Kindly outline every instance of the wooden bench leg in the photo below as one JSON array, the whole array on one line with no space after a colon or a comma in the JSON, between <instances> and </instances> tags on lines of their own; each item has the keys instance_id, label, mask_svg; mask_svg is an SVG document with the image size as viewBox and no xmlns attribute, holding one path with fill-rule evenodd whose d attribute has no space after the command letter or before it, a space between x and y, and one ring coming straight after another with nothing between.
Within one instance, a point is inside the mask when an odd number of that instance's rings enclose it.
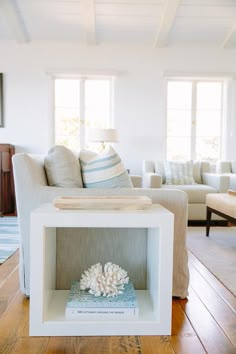
<instances>
[{"instance_id":1,"label":"wooden bench leg","mask_svg":"<svg viewBox=\"0 0 236 354\"><path fill-rule=\"evenodd\" d=\"M212 212L207 206L207 210L206 223L206 234L207 238L209 236L211 221L211 216Z\"/></svg>"}]
</instances>

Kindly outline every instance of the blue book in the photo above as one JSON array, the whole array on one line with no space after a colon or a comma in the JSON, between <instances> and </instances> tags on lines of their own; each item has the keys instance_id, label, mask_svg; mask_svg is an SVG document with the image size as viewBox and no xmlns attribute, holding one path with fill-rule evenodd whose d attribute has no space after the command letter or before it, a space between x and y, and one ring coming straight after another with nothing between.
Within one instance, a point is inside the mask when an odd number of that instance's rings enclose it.
<instances>
[{"instance_id":1,"label":"blue book","mask_svg":"<svg viewBox=\"0 0 236 354\"><path fill-rule=\"evenodd\" d=\"M108 297L100 296L96 297L88 292L87 290L81 290L80 287L79 281L73 281L70 292L68 298L66 308L66 318L72 318L79 317L85 315L98 315L131 316L138 316L138 305L134 288L132 282L125 284L123 293L118 295L114 297Z\"/></svg>"}]
</instances>

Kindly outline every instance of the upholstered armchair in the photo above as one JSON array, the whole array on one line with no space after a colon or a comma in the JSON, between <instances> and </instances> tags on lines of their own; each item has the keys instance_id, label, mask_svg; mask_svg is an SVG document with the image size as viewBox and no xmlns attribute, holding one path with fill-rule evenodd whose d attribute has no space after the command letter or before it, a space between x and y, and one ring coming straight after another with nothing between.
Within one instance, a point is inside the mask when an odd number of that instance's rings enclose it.
<instances>
[{"instance_id":1,"label":"upholstered armchair","mask_svg":"<svg viewBox=\"0 0 236 354\"><path fill-rule=\"evenodd\" d=\"M225 176L228 176L229 180L229 188L232 189L236 190L236 160L226 161L221 161L223 160L216 162L216 172Z\"/></svg>"},{"instance_id":2,"label":"upholstered armchair","mask_svg":"<svg viewBox=\"0 0 236 354\"><path fill-rule=\"evenodd\" d=\"M45 168L45 155L31 155L22 153L13 155L13 166L16 194L17 208L20 232L20 285L21 291L27 295L30 295L30 242L33 242L33 236L30 232L30 219L31 211L38 207L43 203L51 203L56 196L107 196L112 195L117 196L121 195L130 196L147 196L152 199L152 203L157 203L174 213L174 222L173 287L173 296L184 298L188 295L189 272L188 271L188 259L186 245L187 205L187 195L181 191L176 190L132 188L116 188L112 189L94 188L83 188L55 187L49 186ZM139 235L134 234L136 243L127 245L130 249L130 253L135 264L142 262L145 264L145 259L142 260L142 246L145 241L145 235L141 235L139 240ZM59 229L56 236L61 238L57 250L57 258L61 257L69 250L65 248L65 243L68 237L68 232ZM78 234L75 229L70 231L70 236L74 240L69 244L71 253L76 252ZM137 281L142 289L144 279L140 279L140 275L137 271ZM60 282L63 282L63 272L58 271L57 277L60 277ZM84 236L82 242L88 242L88 238ZM123 237L119 242L128 242ZM133 184L137 183L139 179L135 178L136 182L132 179ZM129 228L126 233L130 233ZM134 252L135 248L139 252Z\"/></svg>"}]
</instances>

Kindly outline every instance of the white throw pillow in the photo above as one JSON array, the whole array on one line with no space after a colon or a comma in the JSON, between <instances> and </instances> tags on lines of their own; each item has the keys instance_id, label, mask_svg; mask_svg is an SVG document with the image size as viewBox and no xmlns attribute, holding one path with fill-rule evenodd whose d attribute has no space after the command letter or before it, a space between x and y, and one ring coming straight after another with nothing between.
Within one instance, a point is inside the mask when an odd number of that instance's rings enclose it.
<instances>
[{"instance_id":1,"label":"white throw pillow","mask_svg":"<svg viewBox=\"0 0 236 354\"><path fill-rule=\"evenodd\" d=\"M67 188L68 187L83 188L83 185L79 160L72 151L65 147L60 145L55 145L50 148L47 155L46 155L44 160L45 168L49 185L52 186L63 187Z\"/></svg>"},{"instance_id":2,"label":"white throw pillow","mask_svg":"<svg viewBox=\"0 0 236 354\"><path fill-rule=\"evenodd\" d=\"M166 184L174 184L178 185L189 184L194 184L195 182L193 176L193 165L192 161L181 162L173 161L167 161L166 163L165 161L165 166Z\"/></svg>"},{"instance_id":3,"label":"white throw pillow","mask_svg":"<svg viewBox=\"0 0 236 354\"><path fill-rule=\"evenodd\" d=\"M194 180L197 184L202 184L201 171L201 165L200 161L196 160L193 163L193 168L192 172Z\"/></svg>"},{"instance_id":4,"label":"white throw pillow","mask_svg":"<svg viewBox=\"0 0 236 354\"><path fill-rule=\"evenodd\" d=\"M119 156L111 146L109 149L99 154L92 151L86 150L81 150L79 156L81 167L84 187L89 188L129 188L133 187L131 180Z\"/></svg>"}]
</instances>

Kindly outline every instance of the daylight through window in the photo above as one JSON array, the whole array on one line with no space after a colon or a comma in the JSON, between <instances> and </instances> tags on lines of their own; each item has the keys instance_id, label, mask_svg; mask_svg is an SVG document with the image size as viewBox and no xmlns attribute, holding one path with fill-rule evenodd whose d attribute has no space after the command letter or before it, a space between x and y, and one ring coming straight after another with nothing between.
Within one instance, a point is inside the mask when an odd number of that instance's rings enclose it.
<instances>
[{"instance_id":1,"label":"daylight through window","mask_svg":"<svg viewBox=\"0 0 236 354\"><path fill-rule=\"evenodd\" d=\"M169 80L167 84L167 160L207 159L211 161L215 161L221 157L222 123L223 81L185 80Z\"/></svg>"},{"instance_id":2,"label":"daylight through window","mask_svg":"<svg viewBox=\"0 0 236 354\"><path fill-rule=\"evenodd\" d=\"M112 102L112 79L75 78L76 79L56 78L55 81L55 92L54 135L55 144L63 145L71 149L78 151L82 148L86 147L90 148L89 142L87 140L87 136L89 128L111 128Z\"/></svg>"}]
</instances>

